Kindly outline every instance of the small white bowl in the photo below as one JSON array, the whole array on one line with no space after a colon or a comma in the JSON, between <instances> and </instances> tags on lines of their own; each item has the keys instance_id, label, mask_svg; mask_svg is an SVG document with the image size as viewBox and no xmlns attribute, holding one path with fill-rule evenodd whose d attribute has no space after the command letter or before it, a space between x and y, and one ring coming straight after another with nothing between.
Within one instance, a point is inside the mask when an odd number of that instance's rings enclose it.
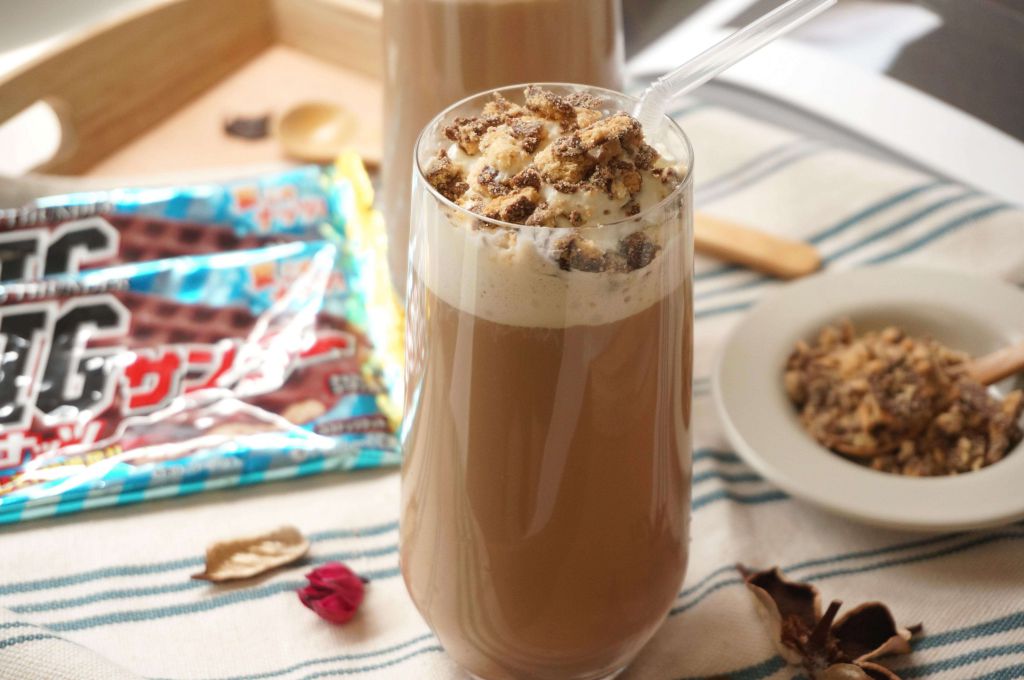
<instances>
[{"instance_id":1,"label":"small white bowl","mask_svg":"<svg viewBox=\"0 0 1024 680\"><path fill-rule=\"evenodd\" d=\"M928 335L950 347L978 356L1024 339L1024 292L1004 282L945 271L896 267L874 267L843 272L818 274L788 285L757 305L736 327L721 353L713 378L714 400L727 436L739 455L763 476L793 496L843 516L880 526L923 531L949 531L1000 525L1024 517L1024 445L1019 445L998 463L977 471L954 476L914 478L875 471L839 456L818 444L802 427L781 381L785 363L798 339L812 340L822 326L847 316L859 332L896 324L913 335ZM1012 377L993 388L1003 393L1021 383Z\"/></svg>"}]
</instances>

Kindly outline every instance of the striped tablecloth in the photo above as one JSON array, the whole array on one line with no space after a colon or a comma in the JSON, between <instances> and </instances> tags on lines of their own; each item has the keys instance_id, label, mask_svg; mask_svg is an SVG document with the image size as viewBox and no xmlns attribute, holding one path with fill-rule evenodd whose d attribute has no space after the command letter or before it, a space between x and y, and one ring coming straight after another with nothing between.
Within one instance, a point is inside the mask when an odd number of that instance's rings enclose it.
<instances>
[{"instance_id":1,"label":"striped tablecloth","mask_svg":"<svg viewBox=\"0 0 1024 680\"><path fill-rule=\"evenodd\" d=\"M438 679L462 678L412 607L399 576L397 558L398 475L393 471L332 476L95 513L4 529L0 537L0 667L3 680L114 680L139 677L293 680L336 677ZM925 622L925 632L912 655L894 662L903 678L1024 678L1024 524L973 533L925 536L873 529L831 516L792 500L760 478L729 451L709 399L709 370L723 338L750 305L782 284L742 269L699 259L695 292L696 342L692 555L687 579L664 626L627 673L624 680L663 680L725 674L739 680L797 677L775 653L732 564L782 565L792 576L817 583L826 596L855 604L872 598L887 601L902 623ZM699 206L710 213L811 241L821 248L829 268L842 269L882 262L913 262L1024 282L1024 213L971 189L807 139L712 106L691 104L677 114L696 146ZM215 539L264 530L283 523L296 524L312 538L311 562L342 560L373 580L362 610L349 626L329 626L300 605L295 593L306 567L296 565L244 586L214 586L188 578L200 566L204 546Z\"/></svg>"}]
</instances>

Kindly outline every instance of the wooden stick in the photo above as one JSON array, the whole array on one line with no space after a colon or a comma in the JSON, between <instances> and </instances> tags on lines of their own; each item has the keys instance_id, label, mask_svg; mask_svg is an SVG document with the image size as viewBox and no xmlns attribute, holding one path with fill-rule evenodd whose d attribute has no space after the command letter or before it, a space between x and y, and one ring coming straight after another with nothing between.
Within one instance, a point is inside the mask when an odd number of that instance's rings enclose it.
<instances>
[{"instance_id":1,"label":"wooden stick","mask_svg":"<svg viewBox=\"0 0 1024 680\"><path fill-rule=\"evenodd\" d=\"M760 272L785 279L797 278L817 271L821 265L821 258L816 248L807 243L770 234L701 213L695 213L695 250L700 253L745 266Z\"/></svg>"},{"instance_id":2,"label":"wooden stick","mask_svg":"<svg viewBox=\"0 0 1024 680\"><path fill-rule=\"evenodd\" d=\"M969 374L979 382L985 385L990 385L1018 372L1024 370L1024 342L1005 347L989 354L972 360L968 367Z\"/></svg>"}]
</instances>

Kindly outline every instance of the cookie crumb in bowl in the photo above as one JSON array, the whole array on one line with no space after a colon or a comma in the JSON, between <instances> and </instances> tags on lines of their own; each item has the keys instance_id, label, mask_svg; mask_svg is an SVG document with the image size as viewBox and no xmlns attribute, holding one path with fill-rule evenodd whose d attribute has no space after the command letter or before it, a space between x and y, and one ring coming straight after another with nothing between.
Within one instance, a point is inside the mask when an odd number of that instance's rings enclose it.
<instances>
[{"instance_id":1,"label":"cookie crumb in bowl","mask_svg":"<svg viewBox=\"0 0 1024 680\"><path fill-rule=\"evenodd\" d=\"M954 475L974 471L1000 461L1023 438L1019 422L1024 403L1024 395L1018 389L999 399L968 375L969 355L950 349L932 339L912 337L894 325L856 337L852 324L847 320L823 328L813 343L799 341L787 362L783 377L786 394L799 412L800 424L820 443L835 452L877 470L911 476Z\"/></svg>"}]
</instances>

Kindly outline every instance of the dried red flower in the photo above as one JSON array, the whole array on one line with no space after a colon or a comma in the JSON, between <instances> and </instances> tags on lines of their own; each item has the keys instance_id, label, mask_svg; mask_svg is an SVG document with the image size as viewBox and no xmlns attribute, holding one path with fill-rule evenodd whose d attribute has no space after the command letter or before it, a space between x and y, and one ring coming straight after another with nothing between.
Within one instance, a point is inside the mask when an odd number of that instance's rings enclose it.
<instances>
[{"instance_id":1,"label":"dried red flower","mask_svg":"<svg viewBox=\"0 0 1024 680\"><path fill-rule=\"evenodd\" d=\"M343 624L349 621L355 614L364 598L364 580L343 564L334 562L325 564L306 574L309 585L297 591L300 601L319 616L332 623Z\"/></svg>"}]
</instances>

